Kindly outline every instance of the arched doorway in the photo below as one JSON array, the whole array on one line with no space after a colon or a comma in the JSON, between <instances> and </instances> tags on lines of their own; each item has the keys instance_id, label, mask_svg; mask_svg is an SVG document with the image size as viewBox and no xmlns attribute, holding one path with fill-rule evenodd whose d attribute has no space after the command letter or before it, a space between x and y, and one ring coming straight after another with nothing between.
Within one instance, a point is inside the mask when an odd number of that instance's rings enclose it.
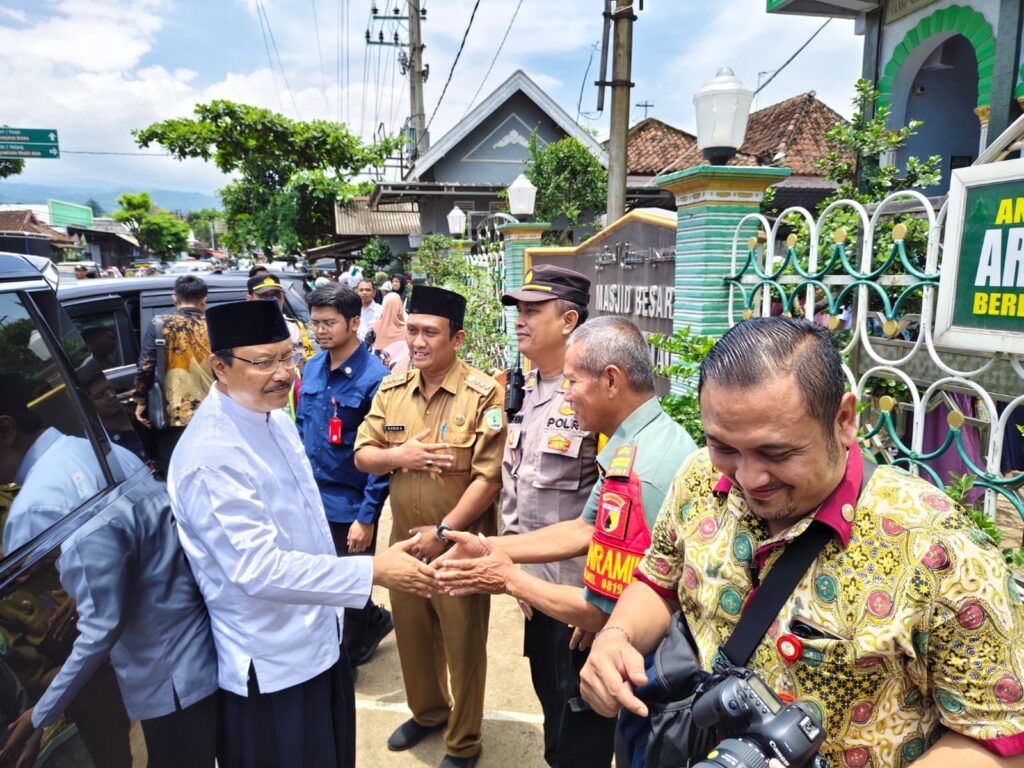
<instances>
[{"instance_id":1,"label":"arched doorway","mask_svg":"<svg viewBox=\"0 0 1024 768\"><path fill-rule=\"evenodd\" d=\"M915 119L924 122L915 135L909 138L900 161L905 161L908 156L916 156L922 159L936 154L942 156L940 184L924 191L930 195L941 194L948 190L953 169L969 165L978 156L981 137L981 125L975 110L978 98L978 67L976 54L969 40L957 33L934 47L916 72L908 88L903 116L893 113L893 118L903 126Z\"/></svg>"},{"instance_id":2,"label":"arched doorway","mask_svg":"<svg viewBox=\"0 0 1024 768\"><path fill-rule=\"evenodd\" d=\"M982 14L970 7L954 5L936 11L922 19L904 35L884 67L878 83L879 105L890 106L891 128L901 127L911 118L925 120L918 136L912 138L900 161L910 154L925 157L935 154L942 154L942 184L927 191L933 194L948 191L951 167L977 157L988 120L996 44L991 26Z\"/></svg>"}]
</instances>

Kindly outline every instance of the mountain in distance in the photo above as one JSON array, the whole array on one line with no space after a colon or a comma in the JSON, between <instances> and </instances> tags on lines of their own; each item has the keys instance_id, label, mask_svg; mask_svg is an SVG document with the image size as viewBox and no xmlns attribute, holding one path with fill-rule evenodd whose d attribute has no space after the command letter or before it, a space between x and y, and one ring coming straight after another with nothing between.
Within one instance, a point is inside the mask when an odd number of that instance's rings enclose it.
<instances>
[{"instance_id":1,"label":"mountain in distance","mask_svg":"<svg viewBox=\"0 0 1024 768\"><path fill-rule=\"evenodd\" d=\"M97 184L93 186L71 186L55 184L32 184L9 179L0 181L0 203L44 204L50 199L73 203L84 204L90 199L97 200L107 216L118 208L117 199L126 192L148 191L156 206L174 212L186 213L190 211L206 208L221 209L220 197L202 193L176 190L154 189Z\"/></svg>"}]
</instances>

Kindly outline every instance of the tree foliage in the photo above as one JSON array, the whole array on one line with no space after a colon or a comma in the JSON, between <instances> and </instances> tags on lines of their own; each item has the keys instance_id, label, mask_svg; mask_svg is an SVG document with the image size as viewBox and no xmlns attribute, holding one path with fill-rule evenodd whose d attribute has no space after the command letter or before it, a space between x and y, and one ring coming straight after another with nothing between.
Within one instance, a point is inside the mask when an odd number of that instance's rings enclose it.
<instances>
[{"instance_id":1,"label":"tree foliage","mask_svg":"<svg viewBox=\"0 0 1024 768\"><path fill-rule=\"evenodd\" d=\"M562 242L568 241L572 231L581 225L586 217L594 217L606 208L607 192L607 171L588 149L573 137L566 137L543 148L539 149L536 129L530 137L530 157L524 174L537 189L534 219L554 223L564 216L569 228L559 236Z\"/></svg>"},{"instance_id":2,"label":"tree foliage","mask_svg":"<svg viewBox=\"0 0 1024 768\"><path fill-rule=\"evenodd\" d=\"M240 176L221 191L229 234L224 240L236 249L283 247L288 253L326 243L333 239L335 200L346 200L355 193L351 178L367 167L378 168L401 145L398 139L388 138L367 146L343 124L323 120L295 121L269 110L223 100L195 106L194 118L174 118L132 132L140 148L158 144L178 159L197 158L213 162L222 171Z\"/></svg>"},{"instance_id":3,"label":"tree foliage","mask_svg":"<svg viewBox=\"0 0 1024 768\"><path fill-rule=\"evenodd\" d=\"M154 208L150 195L144 191L138 193L126 193L117 198L120 209L113 214L114 219L125 224L137 239L145 251L158 258L169 260L174 258L188 247L189 225L167 211Z\"/></svg>"},{"instance_id":4,"label":"tree foliage","mask_svg":"<svg viewBox=\"0 0 1024 768\"><path fill-rule=\"evenodd\" d=\"M0 159L0 179L17 175L23 172L24 168L24 161L19 159Z\"/></svg>"},{"instance_id":5,"label":"tree foliage","mask_svg":"<svg viewBox=\"0 0 1024 768\"><path fill-rule=\"evenodd\" d=\"M451 250L454 241L443 235L427 235L414 256L413 269L415 275L426 275L430 285L445 288L465 296L467 303L464 325L466 340L459 354L466 362L488 373L505 367L505 349L508 339L504 331L504 317L498 297L500 291L499 278L483 267L473 263L468 254Z\"/></svg>"},{"instance_id":6,"label":"tree foliage","mask_svg":"<svg viewBox=\"0 0 1024 768\"><path fill-rule=\"evenodd\" d=\"M213 243L210 241L218 239L215 233L211 238L211 231L215 228L217 223L223 219L223 215L219 210L208 208L190 211L185 215L185 219L194 236L198 241L209 244L212 248Z\"/></svg>"},{"instance_id":7,"label":"tree foliage","mask_svg":"<svg viewBox=\"0 0 1024 768\"><path fill-rule=\"evenodd\" d=\"M133 236L138 237L140 225L143 220L152 214L154 207L151 197L146 191L137 193L124 193L116 200L121 209L113 213L113 218L117 221L126 225Z\"/></svg>"},{"instance_id":8,"label":"tree foliage","mask_svg":"<svg viewBox=\"0 0 1024 768\"><path fill-rule=\"evenodd\" d=\"M839 184L834 194L825 204L837 199L853 199L863 203L873 202L893 192L907 189L926 188L938 184L941 178L941 156L934 155L925 160L909 157L903 170L890 163L882 164L880 158L887 153L900 151L923 123L915 119L899 129L889 129L890 107L878 105L879 93L868 80L860 79L855 86L856 94L853 99L854 113L851 120L838 122L824 135L834 149L816 163L828 179Z\"/></svg>"}]
</instances>

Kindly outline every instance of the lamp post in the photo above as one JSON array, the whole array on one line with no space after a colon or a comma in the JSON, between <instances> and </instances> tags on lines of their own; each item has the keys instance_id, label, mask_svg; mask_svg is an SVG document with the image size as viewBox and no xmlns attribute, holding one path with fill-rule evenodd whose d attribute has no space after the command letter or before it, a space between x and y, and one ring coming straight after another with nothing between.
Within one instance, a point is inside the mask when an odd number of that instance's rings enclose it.
<instances>
[{"instance_id":1,"label":"lamp post","mask_svg":"<svg viewBox=\"0 0 1024 768\"><path fill-rule=\"evenodd\" d=\"M707 161L714 165L725 165L736 153L744 139L749 113L753 98L753 92L745 88L729 67L722 67L714 78L706 82L694 96L693 101L695 107L697 127L697 143Z\"/></svg>"},{"instance_id":2,"label":"lamp post","mask_svg":"<svg viewBox=\"0 0 1024 768\"><path fill-rule=\"evenodd\" d=\"M451 236L456 239L461 239L465 230L467 218L466 214L456 205L447 215L446 219Z\"/></svg>"},{"instance_id":3,"label":"lamp post","mask_svg":"<svg viewBox=\"0 0 1024 768\"><path fill-rule=\"evenodd\" d=\"M716 77L707 82L694 97L697 120L697 142L709 163L656 178L655 183L675 196L677 207L677 239L675 264L674 329L689 327L691 332L717 337L729 329L730 293L724 279L731 271L733 240L741 221L745 221L740 240L757 232L761 225L748 215L757 213L766 189L785 180L791 174L788 168L725 165L742 145L753 94L745 88L731 70L723 68ZM682 391L673 383L673 391L681 395Z\"/></svg>"},{"instance_id":4,"label":"lamp post","mask_svg":"<svg viewBox=\"0 0 1024 768\"><path fill-rule=\"evenodd\" d=\"M527 220L534 214L537 189L524 174L520 174L507 189L510 210L511 214L521 221Z\"/></svg>"},{"instance_id":5,"label":"lamp post","mask_svg":"<svg viewBox=\"0 0 1024 768\"><path fill-rule=\"evenodd\" d=\"M408 239L409 245L411 249L416 250L422 245L423 235L419 232L413 232L408 234Z\"/></svg>"},{"instance_id":6,"label":"lamp post","mask_svg":"<svg viewBox=\"0 0 1024 768\"><path fill-rule=\"evenodd\" d=\"M523 284L525 274L528 270L526 249L540 246L543 233L551 227L550 223L531 221L535 208L537 188L521 173L507 188L510 212L516 219L500 225L498 229L504 241L504 289L506 293L519 290ZM514 365L518 350L514 336L509 342L507 349L507 358L510 365ZM507 327L513 328L517 312L514 307L506 307L505 312Z\"/></svg>"}]
</instances>

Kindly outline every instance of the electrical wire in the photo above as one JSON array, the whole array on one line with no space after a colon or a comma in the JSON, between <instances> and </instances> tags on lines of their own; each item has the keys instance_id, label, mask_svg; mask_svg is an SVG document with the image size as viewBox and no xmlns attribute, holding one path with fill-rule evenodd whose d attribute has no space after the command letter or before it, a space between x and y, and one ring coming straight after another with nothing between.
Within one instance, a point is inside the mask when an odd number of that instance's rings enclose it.
<instances>
[{"instance_id":1,"label":"electrical wire","mask_svg":"<svg viewBox=\"0 0 1024 768\"><path fill-rule=\"evenodd\" d=\"M830 17L808 38L806 42L791 55L771 76L768 80L763 83L754 93L755 97L769 84L774 80L776 76L790 64L824 29L833 19Z\"/></svg>"},{"instance_id":2,"label":"electrical wire","mask_svg":"<svg viewBox=\"0 0 1024 768\"><path fill-rule=\"evenodd\" d=\"M265 6L261 0L257 0L257 4L262 10L267 29L272 46L277 59L281 74L295 111L297 117L301 120L301 115L293 92L287 77L272 28Z\"/></svg>"},{"instance_id":3,"label":"electrical wire","mask_svg":"<svg viewBox=\"0 0 1024 768\"><path fill-rule=\"evenodd\" d=\"M581 115L587 116L581 111L583 97L587 81L596 51L600 45L597 42L592 45L590 56L581 85L577 106L576 122L578 123ZM587 119L591 119L589 116Z\"/></svg>"},{"instance_id":4,"label":"electrical wire","mask_svg":"<svg viewBox=\"0 0 1024 768\"><path fill-rule=\"evenodd\" d=\"M809 45L832 20L830 17L777 69L771 77L754 92L755 97L784 69ZM652 179L664 174L677 165L690 150L688 147L683 153L673 160L652 177Z\"/></svg>"},{"instance_id":5,"label":"electrical wire","mask_svg":"<svg viewBox=\"0 0 1024 768\"><path fill-rule=\"evenodd\" d=\"M480 0L476 0L471 15L455 58L449 71L448 76L437 103L425 128L425 133L429 132L429 129L436 114L443 101L445 95L450 84L456 67L460 58L480 4Z\"/></svg>"},{"instance_id":6,"label":"electrical wire","mask_svg":"<svg viewBox=\"0 0 1024 768\"><path fill-rule=\"evenodd\" d=\"M272 83L277 99L279 111L283 112L283 105L277 83L277 79L268 40L260 2L256 0L256 5L260 26L272 79Z\"/></svg>"},{"instance_id":7,"label":"electrical wire","mask_svg":"<svg viewBox=\"0 0 1024 768\"><path fill-rule=\"evenodd\" d=\"M167 157L174 156L170 153L125 152L121 151L81 151L61 149L60 154L87 155L120 156Z\"/></svg>"},{"instance_id":8,"label":"electrical wire","mask_svg":"<svg viewBox=\"0 0 1024 768\"><path fill-rule=\"evenodd\" d=\"M366 98L368 90L369 62L370 45L368 44L364 46L364 56L361 95L359 126L360 124L360 135L365 135L366 111ZM367 25L368 32L372 21L372 4L373 0L371 0L371 10L368 16Z\"/></svg>"},{"instance_id":9,"label":"electrical wire","mask_svg":"<svg viewBox=\"0 0 1024 768\"><path fill-rule=\"evenodd\" d=\"M515 10L507 26L503 37L481 82L469 103L462 117L468 114L480 93L493 69L498 58L509 35L511 29L518 15L520 9L524 0L518 0Z\"/></svg>"},{"instance_id":10,"label":"electrical wire","mask_svg":"<svg viewBox=\"0 0 1024 768\"><path fill-rule=\"evenodd\" d=\"M329 117L330 113L330 108L328 98L328 90L326 72L321 44L320 35L316 5L316 0L310 0L312 8L312 12L316 44L322 80L322 92L325 108L325 117Z\"/></svg>"}]
</instances>

